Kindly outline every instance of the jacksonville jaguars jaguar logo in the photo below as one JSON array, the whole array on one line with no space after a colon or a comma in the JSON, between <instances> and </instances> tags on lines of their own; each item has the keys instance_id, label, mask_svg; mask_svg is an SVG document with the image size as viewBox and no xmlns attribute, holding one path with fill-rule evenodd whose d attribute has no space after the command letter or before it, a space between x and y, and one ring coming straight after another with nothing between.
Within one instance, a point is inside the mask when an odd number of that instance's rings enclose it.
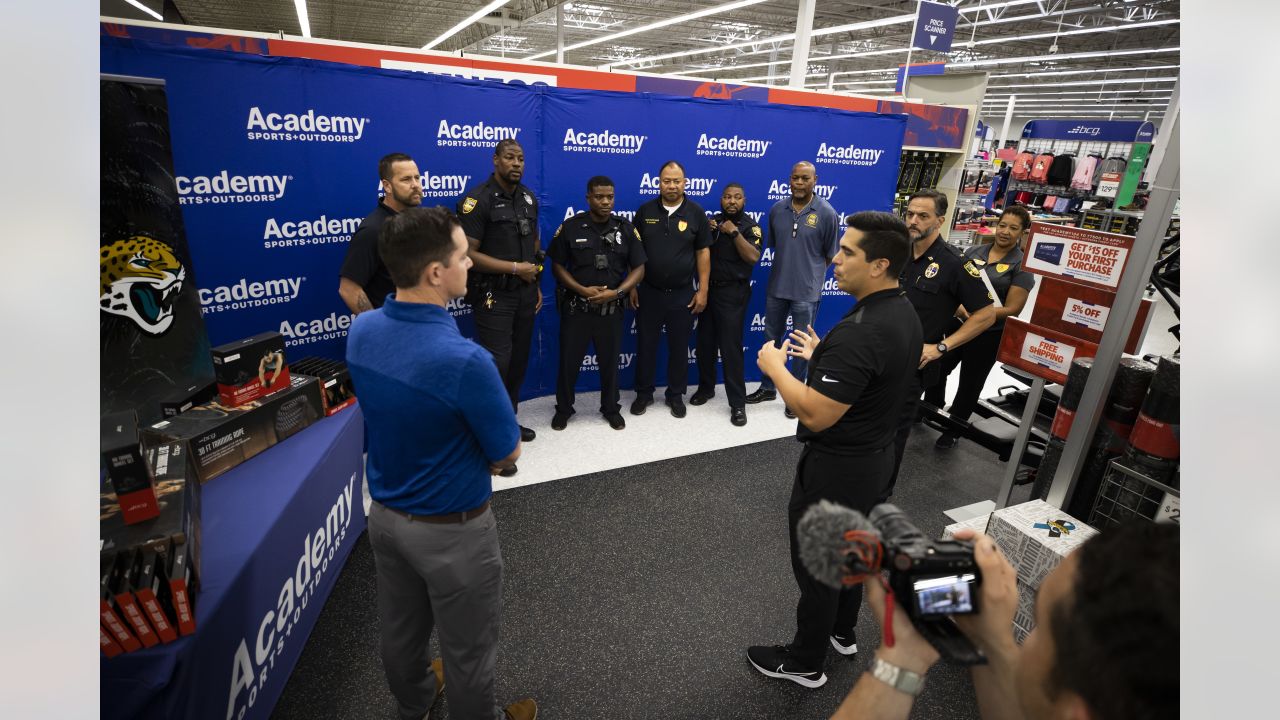
<instances>
[{"instance_id":1,"label":"jacksonville jaguars jaguar logo","mask_svg":"<svg viewBox=\"0 0 1280 720\"><path fill-rule=\"evenodd\" d=\"M102 311L131 319L141 330L151 335L161 335L169 329L174 317L174 306L183 286L186 272L169 245L145 236L134 236L100 247L100 306Z\"/></svg>"}]
</instances>

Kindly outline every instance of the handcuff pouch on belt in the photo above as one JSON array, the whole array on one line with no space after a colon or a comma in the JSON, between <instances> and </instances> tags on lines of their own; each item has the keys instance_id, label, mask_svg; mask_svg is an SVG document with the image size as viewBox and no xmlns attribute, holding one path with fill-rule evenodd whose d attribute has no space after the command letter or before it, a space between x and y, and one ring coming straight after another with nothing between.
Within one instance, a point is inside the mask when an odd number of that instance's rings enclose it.
<instances>
[{"instance_id":1,"label":"handcuff pouch on belt","mask_svg":"<svg viewBox=\"0 0 1280 720\"><path fill-rule=\"evenodd\" d=\"M623 298L618 298L605 303L595 304L577 294L567 290L559 286L556 291L557 297L557 305L565 316L572 316L578 314L598 315L605 316L622 313Z\"/></svg>"}]
</instances>

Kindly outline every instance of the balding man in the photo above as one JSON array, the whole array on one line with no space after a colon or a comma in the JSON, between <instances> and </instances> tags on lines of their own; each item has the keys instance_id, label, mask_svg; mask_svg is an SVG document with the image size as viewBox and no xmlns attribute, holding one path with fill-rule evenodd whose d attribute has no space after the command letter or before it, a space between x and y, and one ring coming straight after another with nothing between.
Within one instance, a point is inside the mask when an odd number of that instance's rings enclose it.
<instances>
[{"instance_id":1,"label":"balding man","mask_svg":"<svg viewBox=\"0 0 1280 720\"><path fill-rule=\"evenodd\" d=\"M839 249L840 230L838 214L827 201L815 195L816 171L812 162L800 161L792 167L790 181L791 198L778 201L768 214L768 240L774 251L773 264L767 287L765 327L766 340L777 346L785 338L788 315L792 320L792 327L801 330L808 328L816 319L826 269ZM776 400L777 394L773 381L766 375L756 391L746 396L747 404ZM791 374L803 382L808 362L792 357ZM787 417L796 418L788 406L785 410Z\"/></svg>"}]
</instances>

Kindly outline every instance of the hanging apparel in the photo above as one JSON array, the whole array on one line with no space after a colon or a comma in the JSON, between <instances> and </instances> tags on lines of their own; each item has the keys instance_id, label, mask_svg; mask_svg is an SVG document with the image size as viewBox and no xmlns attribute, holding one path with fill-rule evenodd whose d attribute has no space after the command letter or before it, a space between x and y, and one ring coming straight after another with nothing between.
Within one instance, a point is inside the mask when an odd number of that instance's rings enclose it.
<instances>
[{"instance_id":1,"label":"hanging apparel","mask_svg":"<svg viewBox=\"0 0 1280 720\"><path fill-rule=\"evenodd\" d=\"M1127 162L1124 158L1117 156L1112 156L1103 161L1099 166L1098 179L1105 173L1115 173L1123 175L1127 166ZM1094 180L1096 185L1097 179Z\"/></svg>"},{"instance_id":2,"label":"hanging apparel","mask_svg":"<svg viewBox=\"0 0 1280 720\"><path fill-rule=\"evenodd\" d=\"M1073 168L1075 159L1073 155L1067 154L1062 154L1053 158L1053 160L1048 171L1046 181L1048 185L1065 187L1071 183Z\"/></svg>"},{"instance_id":3,"label":"hanging apparel","mask_svg":"<svg viewBox=\"0 0 1280 720\"><path fill-rule=\"evenodd\" d=\"M1059 197L1054 204L1051 211L1056 214L1062 214L1066 212L1071 199L1066 197Z\"/></svg>"},{"instance_id":4,"label":"hanging apparel","mask_svg":"<svg viewBox=\"0 0 1280 720\"><path fill-rule=\"evenodd\" d=\"M1025 180L1029 179L1033 162L1035 157L1030 151L1023 151L1017 155L1012 164L1012 177L1017 180Z\"/></svg>"},{"instance_id":5,"label":"hanging apparel","mask_svg":"<svg viewBox=\"0 0 1280 720\"><path fill-rule=\"evenodd\" d=\"M1100 159L1097 155L1088 155L1079 162L1073 175L1070 182L1070 186L1072 189L1089 191L1093 186L1092 177Z\"/></svg>"},{"instance_id":6,"label":"hanging apparel","mask_svg":"<svg viewBox=\"0 0 1280 720\"><path fill-rule=\"evenodd\" d=\"M1031 181L1042 185L1047 183L1047 178L1049 170L1054 158L1053 154L1045 153L1036 157L1033 164L1029 178Z\"/></svg>"}]
</instances>

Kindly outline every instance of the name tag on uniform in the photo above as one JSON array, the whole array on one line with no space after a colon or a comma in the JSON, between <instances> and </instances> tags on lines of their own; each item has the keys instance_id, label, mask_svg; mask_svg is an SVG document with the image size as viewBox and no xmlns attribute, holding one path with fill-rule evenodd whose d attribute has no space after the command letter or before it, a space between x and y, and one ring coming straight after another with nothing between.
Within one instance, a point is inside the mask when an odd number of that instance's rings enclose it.
<instances>
[{"instance_id":1,"label":"name tag on uniform","mask_svg":"<svg viewBox=\"0 0 1280 720\"><path fill-rule=\"evenodd\" d=\"M574 238L574 244L587 244L589 241L589 239L585 237Z\"/></svg>"}]
</instances>

